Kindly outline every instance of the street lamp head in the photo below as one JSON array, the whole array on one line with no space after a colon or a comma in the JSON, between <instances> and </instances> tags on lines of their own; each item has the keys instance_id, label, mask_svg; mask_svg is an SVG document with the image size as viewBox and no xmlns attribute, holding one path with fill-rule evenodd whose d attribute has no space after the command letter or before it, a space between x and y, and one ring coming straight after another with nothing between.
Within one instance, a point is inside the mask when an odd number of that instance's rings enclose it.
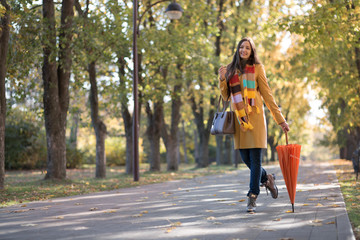
<instances>
[{"instance_id":1,"label":"street lamp head","mask_svg":"<svg viewBox=\"0 0 360 240\"><path fill-rule=\"evenodd\" d=\"M173 20L178 19L182 16L183 10L179 4L175 2L173 2L169 4L169 5L165 11L165 12L170 19Z\"/></svg>"}]
</instances>

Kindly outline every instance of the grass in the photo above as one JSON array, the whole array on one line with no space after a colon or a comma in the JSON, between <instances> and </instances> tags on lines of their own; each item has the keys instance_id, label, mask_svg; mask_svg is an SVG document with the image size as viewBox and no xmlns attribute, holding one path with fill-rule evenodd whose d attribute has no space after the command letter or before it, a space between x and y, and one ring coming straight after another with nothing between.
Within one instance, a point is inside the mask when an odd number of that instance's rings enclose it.
<instances>
[{"instance_id":1,"label":"grass","mask_svg":"<svg viewBox=\"0 0 360 240\"><path fill-rule=\"evenodd\" d=\"M152 172L146 171L149 165L141 164L140 169L140 178L138 182L134 182L132 176L125 173L124 167L107 167L107 177L103 179L98 179L94 178L95 174L95 166L85 166L81 169L67 169L67 180L44 180L45 172L39 170L29 171L7 171L5 177L5 189L0 191L0 207L4 207L33 201L46 200L53 198L84 194L118 189L168 181L180 179L189 179L201 176L225 173L236 170L233 166L221 166L211 165L206 168L195 168L195 165L181 165L179 171L175 172L161 171L163 172ZM165 164L161 169L166 169Z\"/></svg>"},{"instance_id":2,"label":"grass","mask_svg":"<svg viewBox=\"0 0 360 240\"><path fill-rule=\"evenodd\" d=\"M339 181L344 198L346 206L350 221L353 227L354 232L356 239L360 239L360 181L360 177L356 182L356 176L353 169L351 161L337 159L337 160L332 161L337 173L337 177Z\"/></svg>"}]
</instances>

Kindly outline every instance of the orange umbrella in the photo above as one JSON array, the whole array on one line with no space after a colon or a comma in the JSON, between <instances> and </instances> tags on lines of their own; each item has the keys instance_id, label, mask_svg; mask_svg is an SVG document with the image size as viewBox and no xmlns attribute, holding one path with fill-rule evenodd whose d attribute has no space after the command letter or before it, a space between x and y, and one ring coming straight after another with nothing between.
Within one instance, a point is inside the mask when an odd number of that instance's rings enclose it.
<instances>
[{"instance_id":1,"label":"orange umbrella","mask_svg":"<svg viewBox=\"0 0 360 240\"><path fill-rule=\"evenodd\" d=\"M277 146L276 149L278 153L279 161L281 169L285 182L290 200L292 204L292 210L294 213L294 206L296 191L297 178L298 174L299 163L300 157L301 145L295 144L288 144L288 139L287 132L285 132L286 138L286 145Z\"/></svg>"}]
</instances>

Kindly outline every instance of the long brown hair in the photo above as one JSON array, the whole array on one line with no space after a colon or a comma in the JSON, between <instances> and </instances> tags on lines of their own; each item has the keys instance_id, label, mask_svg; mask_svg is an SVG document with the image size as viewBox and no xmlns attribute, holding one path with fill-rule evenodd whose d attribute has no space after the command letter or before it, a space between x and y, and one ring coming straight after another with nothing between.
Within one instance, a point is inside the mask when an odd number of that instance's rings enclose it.
<instances>
[{"instance_id":1,"label":"long brown hair","mask_svg":"<svg viewBox=\"0 0 360 240\"><path fill-rule=\"evenodd\" d=\"M227 66L227 70L225 75L228 86L228 90L229 88L229 82L230 80L236 72L236 70L239 70L243 74L245 70L245 66L242 66L241 62L241 58L239 52L240 47L243 42L247 41L250 43L251 49L251 54L249 58L246 63L247 64L251 65L255 64L259 64L261 63L257 55L256 49L253 41L250 37L246 37L242 39L241 39L238 44L235 53L234 53L232 62Z\"/></svg>"}]
</instances>

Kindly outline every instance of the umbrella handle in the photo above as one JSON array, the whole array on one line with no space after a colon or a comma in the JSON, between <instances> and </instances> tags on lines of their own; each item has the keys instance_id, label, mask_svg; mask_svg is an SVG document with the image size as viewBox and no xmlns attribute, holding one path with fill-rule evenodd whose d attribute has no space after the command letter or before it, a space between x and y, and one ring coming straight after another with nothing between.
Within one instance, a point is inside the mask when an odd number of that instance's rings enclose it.
<instances>
[{"instance_id":1,"label":"umbrella handle","mask_svg":"<svg viewBox=\"0 0 360 240\"><path fill-rule=\"evenodd\" d=\"M288 145L288 138L287 131L285 131L286 141L286 145Z\"/></svg>"}]
</instances>

